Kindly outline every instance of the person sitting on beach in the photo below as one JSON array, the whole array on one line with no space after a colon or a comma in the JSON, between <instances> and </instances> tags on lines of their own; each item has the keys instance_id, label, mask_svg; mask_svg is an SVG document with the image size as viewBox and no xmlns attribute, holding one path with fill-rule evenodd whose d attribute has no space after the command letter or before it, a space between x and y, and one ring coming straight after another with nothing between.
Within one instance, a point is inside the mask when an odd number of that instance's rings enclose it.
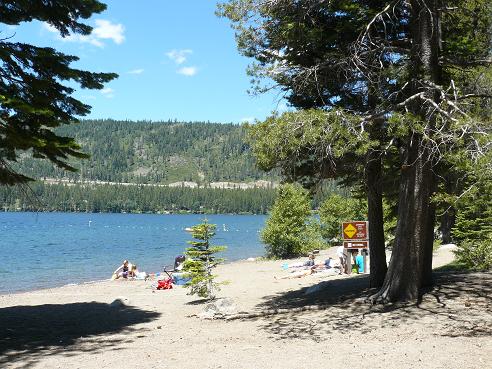
<instances>
[{"instance_id":1,"label":"person sitting on beach","mask_svg":"<svg viewBox=\"0 0 492 369\"><path fill-rule=\"evenodd\" d=\"M184 255L178 255L175 259L174 266L174 270L178 270L179 271L183 269L186 258Z\"/></svg>"},{"instance_id":2,"label":"person sitting on beach","mask_svg":"<svg viewBox=\"0 0 492 369\"><path fill-rule=\"evenodd\" d=\"M311 267L315 265L315 255L312 253L311 252L308 256L308 260L302 265L306 267Z\"/></svg>"},{"instance_id":3,"label":"person sitting on beach","mask_svg":"<svg viewBox=\"0 0 492 369\"><path fill-rule=\"evenodd\" d=\"M140 272L136 264L129 264L128 278L134 280L145 280L150 276L145 272Z\"/></svg>"},{"instance_id":4,"label":"person sitting on beach","mask_svg":"<svg viewBox=\"0 0 492 369\"><path fill-rule=\"evenodd\" d=\"M133 265L129 266L128 277L129 278L135 278L139 272L136 264L131 264Z\"/></svg>"},{"instance_id":5,"label":"person sitting on beach","mask_svg":"<svg viewBox=\"0 0 492 369\"><path fill-rule=\"evenodd\" d=\"M113 273L113 279L126 278L124 279L128 278L129 272L129 264L128 260L124 260L122 265L117 268Z\"/></svg>"}]
</instances>

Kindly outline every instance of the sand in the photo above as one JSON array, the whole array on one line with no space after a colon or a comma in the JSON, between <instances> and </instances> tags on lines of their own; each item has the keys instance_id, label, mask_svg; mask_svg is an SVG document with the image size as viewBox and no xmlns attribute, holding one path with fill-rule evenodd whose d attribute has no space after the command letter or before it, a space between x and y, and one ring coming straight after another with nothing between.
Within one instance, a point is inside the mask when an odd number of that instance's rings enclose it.
<instances>
[{"instance_id":1,"label":"sand","mask_svg":"<svg viewBox=\"0 0 492 369\"><path fill-rule=\"evenodd\" d=\"M481 368L492 368L492 306L490 298L492 273L436 273L437 286L424 295L420 305L405 304L386 306L371 306L363 301L369 293L367 276L310 275L300 279L274 279L287 273L281 269L281 261L241 261L221 266L217 271L220 279L229 281L219 293L219 297L232 299L237 311L251 314L248 318L232 320L207 320L199 318L206 304L187 294L187 290L180 286L164 291L154 291L149 281L108 281L0 296L0 368L218 368L327 368ZM443 265L454 259L451 250L445 248L438 251L434 258L435 266ZM318 261L336 252L332 249L321 252ZM280 307L280 313L264 316L259 312L271 312ZM316 292L311 294L304 293L314 285Z\"/></svg>"}]
</instances>

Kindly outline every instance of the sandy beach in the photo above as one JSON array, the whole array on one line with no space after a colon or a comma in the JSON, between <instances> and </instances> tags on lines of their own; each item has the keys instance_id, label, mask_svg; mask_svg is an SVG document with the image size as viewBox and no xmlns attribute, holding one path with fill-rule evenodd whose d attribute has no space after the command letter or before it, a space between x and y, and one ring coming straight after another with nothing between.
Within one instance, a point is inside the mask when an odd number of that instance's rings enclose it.
<instances>
[{"instance_id":1,"label":"sandy beach","mask_svg":"<svg viewBox=\"0 0 492 369\"><path fill-rule=\"evenodd\" d=\"M260 261L239 261L217 268L220 280L227 280L218 296L233 302L237 319L204 319L199 316L208 305L187 294L185 287L177 286L171 290L155 291L151 288L152 281L107 281L0 296L0 368L239 368L350 368L485 368L490 367L492 355L492 306L490 297L492 273L436 273L437 286L424 295L419 305L369 306L363 298L371 293L366 275L345 276L316 274L297 279L274 279L289 273L281 269L282 261ZM454 258L451 250L444 248L435 253L434 267L447 264ZM335 255L335 249L323 250L316 261Z\"/></svg>"}]
</instances>

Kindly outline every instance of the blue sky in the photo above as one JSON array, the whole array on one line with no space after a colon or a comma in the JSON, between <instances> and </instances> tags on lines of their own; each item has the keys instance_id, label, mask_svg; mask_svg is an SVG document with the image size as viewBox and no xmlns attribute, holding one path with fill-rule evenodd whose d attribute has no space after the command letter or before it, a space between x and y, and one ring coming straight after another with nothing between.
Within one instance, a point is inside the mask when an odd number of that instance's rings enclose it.
<instances>
[{"instance_id":1,"label":"blue sky","mask_svg":"<svg viewBox=\"0 0 492 369\"><path fill-rule=\"evenodd\" d=\"M77 91L76 97L93 107L90 118L106 118L140 120L158 120L177 119L183 121L239 122L265 118L274 110L286 110L285 102L274 92L258 97L248 95L249 78L246 74L246 67L252 61L239 55L234 38L234 33L226 19L217 18L214 13L217 2L209 0L102 0L109 6L105 12L94 16L86 22L95 28L92 35L87 37L73 36L62 40L57 32L46 24L34 22L5 30L2 34L16 32L13 41L29 42L39 46L49 46L68 54L80 56L80 60L74 66L92 71L117 73L121 76L108 84L103 91L87 90Z\"/></svg>"}]
</instances>

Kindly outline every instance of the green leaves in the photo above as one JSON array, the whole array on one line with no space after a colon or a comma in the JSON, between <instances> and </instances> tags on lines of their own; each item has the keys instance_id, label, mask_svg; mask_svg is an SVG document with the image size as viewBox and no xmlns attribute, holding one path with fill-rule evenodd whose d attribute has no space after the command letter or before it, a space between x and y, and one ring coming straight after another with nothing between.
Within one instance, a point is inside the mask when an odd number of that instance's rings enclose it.
<instances>
[{"instance_id":1,"label":"green leaves","mask_svg":"<svg viewBox=\"0 0 492 369\"><path fill-rule=\"evenodd\" d=\"M94 73L69 67L71 63L79 59L74 56L66 55L51 48L43 48L23 43L10 42L9 38L0 41L0 148L0 184L11 184L30 180L25 176L17 175L11 170L7 170L8 161L16 161L20 151L28 151L33 157L47 159L59 167L72 171L76 169L67 161L70 156L80 158L87 157L73 139L57 135L53 129L63 124L69 124L90 112L90 107L72 97L73 88L62 83L78 83L82 88L101 89L105 83L117 77L115 73ZM0 3L1 22L13 25L34 20L45 21L57 28L64 37L71 32L88 34L92 28L79 22L79 18L86 18L105 9L105 5L95 0L66 0L51 2L10 0Z\"/></svg>"},{"instance_id":2,"label":"green leaves","mask_svg":"<svg viewBox=\"0 0 492 369\"><path fill-rule=\"evenodd\" d=\"M279 188L277 199L271 211L271 213L261 234L261 238L266 245L267 256L274 258L285 258L302 255L313 249L320 248L320 239L316 227L316 222L310 218L311 214L311 205L308 193L299 186L292 184L284 184Z\"/></svg>"},{"instance_id":3,"label":"green leaves","mask_svg":"<svg viewBox=\"0 0 492 369\"><path fill-rule=\"evenodd\" d=\"M249 139L259 167L265 170L280 168L287 181L298 181L306 187L311 187L326 178L341 177L347 174L353 175L362 157L370 147L378 146L378 142L370 139L363 119L342 110L325 111L312 109L285 113L280 116L272 116L265 121L251 126L249 132Z\"/></svg>"},{"instance_id":4,"label":"green leaves","mask_svg":"<svg viewBox=\"0 0 492 369\"><path fill-rule=\"evenodd\" d=\"M190 294L196 294L201 297L209 299L213 299L218 288L219 284L213 280L217 277L212 274L212 270L219 264L223 262L224 258L216 258L214 254L225 250L226 246L214 246L210 245L210 239L215 235L216 225L208 223L206 218L203 223L191 227L190 233L197 241L188 241L192 246L186 250L185 254L187 258L184 264L183 270L191 279L186 285L190 290Z\"/></svg>"},{"instance_id":5,"label":"green leaves","mask_svg":"<svg viewBox=\"0 0 492 369\"><path fill-rule=\"evenodd\" d=\"M89 18L93 13L100 13L106 9L106 5L96 0L65 0L49 1L27 0L5 0L0 3L0 13L2 17L1 21L6 24L13 25L17 25L23 22L29 22L33 20L37 20L48 23L60 31L62 36L66 36L71 32L87 35L92 31L91 27L78 21L80 18L85 19Z\"/></svg>"},{"instance_id":6,"label":"green leaves","mask_svg":"<svg viewBox=\"0 0 492 369\"><path fill-rule=\"evenodd\" d=\"M341 238L341 223L345 221L366 220L367 218L367 204L363 201L352 198L343 197L337 194L333 194L320 205L319 212L321 226L321 230L323 238L330 242L335 238L338 242Z\"/></svg>"}]
</instances>

